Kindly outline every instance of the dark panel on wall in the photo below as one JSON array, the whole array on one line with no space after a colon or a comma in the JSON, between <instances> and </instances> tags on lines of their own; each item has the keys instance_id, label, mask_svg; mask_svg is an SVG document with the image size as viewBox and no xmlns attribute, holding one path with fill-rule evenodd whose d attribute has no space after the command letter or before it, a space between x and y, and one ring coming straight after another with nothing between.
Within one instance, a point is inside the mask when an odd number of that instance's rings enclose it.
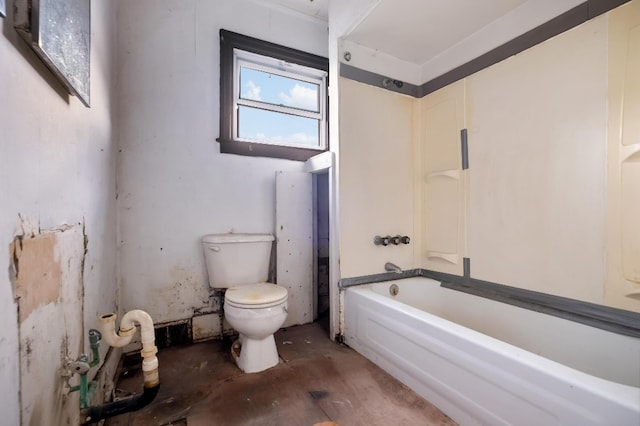
<instances>
[{"instance_id":1,"label":"dark panel on wall","mask_svg":"<svg viewBox=\"0 0 640 426\"><path fill-rule=\"evenodd\" d=\"M392 79L379 74L364 70L342 63L340 65L340 75L343 77L366 84L411 96L418 97L419 87L413 84Z\"/></svg>"}]
</instances>

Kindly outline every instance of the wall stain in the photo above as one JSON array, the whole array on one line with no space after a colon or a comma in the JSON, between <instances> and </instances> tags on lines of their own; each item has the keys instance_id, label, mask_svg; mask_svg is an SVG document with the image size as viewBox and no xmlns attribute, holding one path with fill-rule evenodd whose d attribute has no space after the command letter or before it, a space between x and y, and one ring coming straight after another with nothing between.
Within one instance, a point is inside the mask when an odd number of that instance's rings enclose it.
<instances>
[{"instance_id":1,"label":"wall stain","mask_svg":"<svg viewBox=\"0 0 640 426\"><path fill-rule=\"evenodd\" d=\"M19 326L20 370L19 394L22 423L26 425L54 424L59 425L78 424L78 408L79 402L77 394L69 395L65 379L61 374L65 368L65 362L71 351L82 350L83 273L84 260L87 250L86 234L83 241L84 228L62 224L61 227L33 235L26 234L15 237L9 245L10 265L10 279L17 308L17 321Z\"/></svg>"},{"instance_id":2,"label":"wall stain","mask_svg":"<svg viewBox=\"0 0 640 426\"><path fill-rule=\"evenodd\" d=\"M172 285L161 289L155 296L155 303L171 316L186 314L187 312L191 316L194 311L200 310L209 306L209 294L208 290L189 268L177 266L168 271Z\"/></svg>"},{"instance_id":3,"label":"wall stain","mask_svg":"<svg viewBox=\"0 0 640 426\"><path fill-rule=\"evenodd\" d=\"M26 364L26 369L29 370L31 365L32 346L32 341L30 338L26 338L25 341Z\"/></svg>"}]
</instances>

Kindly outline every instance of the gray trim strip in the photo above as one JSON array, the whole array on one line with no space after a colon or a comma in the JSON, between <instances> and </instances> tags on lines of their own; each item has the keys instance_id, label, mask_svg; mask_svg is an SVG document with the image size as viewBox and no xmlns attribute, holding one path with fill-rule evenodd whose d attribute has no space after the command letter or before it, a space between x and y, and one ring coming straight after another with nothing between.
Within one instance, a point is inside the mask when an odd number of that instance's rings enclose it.
<instances>
[{"instance_id":1,"label":"gray trim strip","mask_svg":"<svg viewBox=\"0 0 640 426\"><path fill-rule=\"evenodd\" d=\"M344 289L354 286L420 276L440 281L442 287L463 292L520 307L526 309L544 313L618 334L640 338L640 313L633 312L549 294L532 291L486 281L423 269L406 270L402 274L390 273L377 274L343 279L339 280L339 288Z\"/></svg>"},{"instance_id":2,"label":"gray trim strip","mask_svg":"<svg viewBox=\"0 0 640 426\"><path fill-rule=\"evenodd\" d=\"M474 279L470 279L468 284L461 283L457 280L442 283L443 287L475 295L531 310L540 312L587 325L619 334L640 338L640 314L628 311L538 292L516 288L499 284Z\"/></svg>"},{"instance_id":3,"label":"gray trim strip","mask_svg":"<svg viewBox=\"0 0 640 426\"><path fill-rule=\"evenodd\" d=\"M463 277L466 279L470 279L470 258L463 257Z\"/></svg>"},{"instance_id":4,"label":"gray trim strip","mask_svg":"<svg viewBox=\"0 0 640 426\"><path fill-rule=\"evenodd\" d=\"M468 133L466 127L465 129L461 129L461 149L462 165L462 169L465 170L469 168L468 147Z\"/></svg>"},{"instance_id":5,"label":"gray trim strip","mask_svg":"<svg viewBox=\"0 0 640 426\"><path fill-rule=\"evenodd\" d=\"M390 272L349 278L344 278L339 280L338 285L339 289L345 289L349 287L373 283L397 280L405 278L419 277L422 276L422 269L412 269L410 270L406 270L401 273Z\"/></svg>"},{"instance_id":6,"label":"gray trim strip","mask_svg":"<svg viewBox=\"0 0 640 426\"><path fill-rule=\"evenodd\" d=\"M349 64L340 63L340 76L352 80L384 89L394 92L416 97L419 89L416 85L402 81L402 86L398 87L394 84L383 85L383 81L390 79L390 78L382 75L348 65ZM391 79L394 82L399 81Z\"/></svg>"}]
</instances>

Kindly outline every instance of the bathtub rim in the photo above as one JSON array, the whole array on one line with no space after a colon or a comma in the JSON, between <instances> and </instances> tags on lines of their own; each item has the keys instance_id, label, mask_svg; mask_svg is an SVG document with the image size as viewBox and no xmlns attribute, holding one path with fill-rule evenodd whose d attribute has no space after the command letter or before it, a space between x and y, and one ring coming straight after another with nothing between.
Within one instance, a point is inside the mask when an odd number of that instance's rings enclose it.
<instances>
[{"instance_id":1,"label":"bathtub rim","mask_svg":"<svg viewBox=\"0 0 640 426\"><path fill-rule=\"evenodd\" d=\"M464 277L420 268L406 270L399 273L392 272L344 278L340 279L338 283L340 292L350 288L368 284L418 277L428 278L439 282L440 286L462 292L550 315L618 334L640 338L640 313L588 302L481 280L470 277L468 261L467 260Z\"/></svg>"},{"instance_id":2,"label":"bathtub rim","mask_svg":"<svg viewBox=\"0 0 640 426\"><path fill-rule=\"evenodd\" d=\"M397 309L397 305L402 305L402 313L418 320L428 319L429 324L442 333L447 333L453 335L455 339L465 340L482 347L489 353L508 353L510 358L538 372L545 374L559 372L563 379L576 383L585 384L589 391L603 398L616 401L628 409L636 411L640 410L638 402L640 398L640 388L595 376L537 354L533 353L514 345L446 319L414 307L380 294L371 289L370 285L362 284L345 290L353 292L391 309ZM391 283L396 280L367 283L373 285ZM427 278L437 284L438 280Z\"/></svg>"},{"instance_id":3,"label":"bathtub rim","mask_svg":"<svg viewBox=\"0 0 640 426\"><path fill-rule=\"evenodd\" d=\"M560 376L551 374L546 370L541 374L534 373L523 376L521 370L528 367L520 362L520 358L512 358L506 353L488 351L484 345L477 347L475 342L467 338L471 334L480 335L486 343L492 343L495 339L429 313L446 327L456 325L462 328L463 336L457 336L451 333L451 329L440 330L430 321L416 328L416 323L422 323L427 312L407 305L365 286L345 291L345 318L347 344L435 405L460 424L505 424L507 418L515 419L510 415L519 411L504 411L505 405L484 400L477 391L477 383L469 389L464 374L456 373L451 377L442 375L441 371L449 371L448 365L441 365L433 371L423 370L412 359L404 360L397 352L399 341L380 352L379 334L375 332L370 336L366 323L377 322L393 332L394 324L409 327L415 330L409 334L399 332L405 339L422 330L428 340L422 340L418 335L417 344L441 359L449 361L452 367L474 372L474 376L496 389L508 390L518 400L530 401L536 407L551 415L562 424L586 424L593 425L612 424L605 419L617 419L618 424L635 424L640 417L640 389L602 379L576 370L579 380L586 374L589 383L583 384L565 380L574 377L570 367L556 363L562 371ZM613 391L602 397L602 384L607 388L612 387ZM547 389L559 389L549 398ZM522 424L540 424L525 421L517 417ZM463 339L462 345L458 344L457 339ZM400 364L394 359L400 356ZM412 316L419 316L413 322ZM505 359L496 364L498 359ZM485 392L492 392L490 387ZM377 334L378 338L370 339Z\"/></svg>"}]
</instances>

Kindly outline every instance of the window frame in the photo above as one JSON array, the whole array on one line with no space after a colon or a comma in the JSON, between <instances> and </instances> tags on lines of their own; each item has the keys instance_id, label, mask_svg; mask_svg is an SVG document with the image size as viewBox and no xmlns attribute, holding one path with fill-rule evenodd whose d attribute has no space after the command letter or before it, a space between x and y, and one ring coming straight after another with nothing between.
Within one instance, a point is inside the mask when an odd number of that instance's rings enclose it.
<instances>
[{"instance_id":1,"label":"window frame","mask_svg":"<svg viewBox=\"0 0 640 426\"><path fill-rule=\"evenodd\" d=\"M328 70L329 66L328 59L322 57L221 29L220 38L220 135L217 140L220 144L220 152L251 156L257 156L304 161L329 149L328 132L328 87L329 81ZM241 105L246 105L251 103L246 100L237 102L240 96L239 79L240 72L236 62L235 48L239 51L240 60L245 62L246 56L259 55L255 59L263 57L277 61L284 61L295 66L306 67L326 73L324 81L320 86L319 113L325 118L320 120L319 137L319 147L306 147L295 144L276 144L237 138L237 108ZM273 107L263 109L279 112L306 111L302 109L276 106L270 103ZM304 69L301 74L293 73L289 76L283 71L276 74L304 81ZM249 61L254 65L260 61ZM266 72L271 72L268 64ZM245 51L249 55L242 55Z\"/></svg>"}]
</instances>

